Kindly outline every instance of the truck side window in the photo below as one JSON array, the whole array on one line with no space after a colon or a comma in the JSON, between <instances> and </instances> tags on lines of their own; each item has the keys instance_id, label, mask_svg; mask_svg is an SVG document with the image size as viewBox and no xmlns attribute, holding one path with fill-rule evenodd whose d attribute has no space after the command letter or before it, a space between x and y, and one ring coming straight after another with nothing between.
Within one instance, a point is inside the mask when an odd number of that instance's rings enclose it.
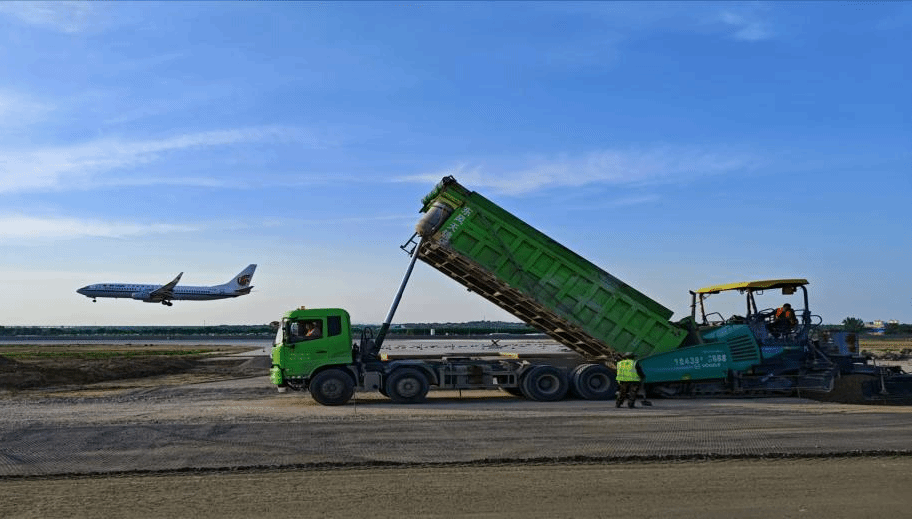
<instances>
[{"instance_id":1,"label":"truck side window","mask_svg":"<svg viewBox=\"0 0 914 520\"><path fill-rule=\"evenodd\" d=\"M303 336L302 340L313 340L318 339L322 337L322 324L320 320L309 320L302 323L304 329Z\"/></svg>"},{"instance_id":2,"label":"truck side window","mask_svg":"<svg viewBox=\"0 0 914 520\"><path fill-rule=\"evenodd\" d=\"M340 316L328 316L327 320L328 330L328 336L335 336L340 335L342 331L341 318Z\"/></svg>"}]
</instances>

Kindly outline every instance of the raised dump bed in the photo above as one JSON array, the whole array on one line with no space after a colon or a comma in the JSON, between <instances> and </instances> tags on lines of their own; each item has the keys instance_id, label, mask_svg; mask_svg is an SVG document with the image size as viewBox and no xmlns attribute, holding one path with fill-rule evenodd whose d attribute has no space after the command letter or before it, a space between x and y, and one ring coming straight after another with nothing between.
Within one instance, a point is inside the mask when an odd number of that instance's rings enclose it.
<instances>
[{"instance_id":1,"label":"raised dump bed","mask_svg":"<svg viewBox=\"0 0 914 520\"><path fill-rule=\"evenodd\" d=\"M477 193L466 189L452 177L446 177L423 200L423 216L417 225L417 233L422 237L417 254L418 258L525 322L537 327L557 341L592 360L617 359L622 352L633 352L638 358L673 350L683 343L687 332L669 321L673 312L537 230Z\"/></svg>"}]
</instances>

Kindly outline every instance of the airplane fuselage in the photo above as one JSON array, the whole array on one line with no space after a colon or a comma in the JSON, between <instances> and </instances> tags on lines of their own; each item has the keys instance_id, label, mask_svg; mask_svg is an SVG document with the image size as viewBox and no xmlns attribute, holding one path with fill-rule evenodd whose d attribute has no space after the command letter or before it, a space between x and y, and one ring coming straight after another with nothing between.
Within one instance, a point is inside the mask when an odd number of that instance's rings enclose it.
<instances>
[{"instance_id":1,"label":"airplane fuselage","mask_svg":"<svg viewBox=\"0 0 914 520\"><path fill-rule=\"evenodd\" d=\"M89 285L78 289L77 293L92 298L93 302L98 298L127 298L170 306L172 300L195 300L200 301L232 298L249 294L252 288L250 284L257 264L251 264L232 279L220 285L208 286L178 286L177 284L183 274L183 271L169 283L162 285L118 283L101 283Z\"/></svg>"},{"instance_id":2,"label":"airplane fuselage","mask_svg":"<svg viewBox=\"0 0 914 520\"><path fill-rule=\"evenodd\" d=\"M78 293L91 298L128 298L144 300L150 299L142 297L150 294L161 286L157 285L113 283L101 283L87 286L77 290ZM176 286L172 292L171 300L212 300L237 297L248 293L250 291L232 291L215 286Z\"/></svg>"}]
</instances>

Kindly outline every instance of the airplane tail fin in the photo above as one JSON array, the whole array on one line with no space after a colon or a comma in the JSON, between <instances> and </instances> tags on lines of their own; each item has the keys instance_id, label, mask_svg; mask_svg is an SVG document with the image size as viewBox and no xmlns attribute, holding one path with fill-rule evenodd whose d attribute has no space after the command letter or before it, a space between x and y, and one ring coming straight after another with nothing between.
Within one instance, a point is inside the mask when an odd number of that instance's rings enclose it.
<instances>
[{"instance_id":1,"label":"airplane tail fin","mask_svg":"<svg viewBox=\"0 0 914 520\"><path fill-rule=\"evenodd\" d=\"M256 264L251 264L239 273L231 280L225 283L224 286L230 290L240 294L246 294L250 292L253 287L250 284L255 270L257 266Z\"/></svg>"}]
</instances>

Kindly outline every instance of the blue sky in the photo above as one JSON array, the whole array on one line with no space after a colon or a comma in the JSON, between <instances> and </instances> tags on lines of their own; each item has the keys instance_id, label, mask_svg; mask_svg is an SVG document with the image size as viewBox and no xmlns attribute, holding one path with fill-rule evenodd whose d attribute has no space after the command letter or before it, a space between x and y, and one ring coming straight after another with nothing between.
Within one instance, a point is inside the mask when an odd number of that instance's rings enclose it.
<instances>
[{"instance_id":1,"label":"blue sky","mask_svg":"<svg viewBox=\"0 0 914 520\"><path fill-rule=\"evenodd\" d=\"M805 277L811 281L811 308L829 324L850 317L912 321L911 3L904 2L581 2L281 3L259 2L0 2L0 266L8 277L0 304L0 325L267 323L293 307L345 307L357 322L382 322L409 260L398 246L411 236L422 198L443 175L451 175L682 316L688 312L688 290L719 283L766 278ZM249 263L259 263L251 296L215 302L178 302L172 307L121 300L89 301L74 290L95 282L166 283L183 270L185 285L221 284ZM424 264L418 264L395 322L514 319Z\"/></svg>"}]
</instances>

